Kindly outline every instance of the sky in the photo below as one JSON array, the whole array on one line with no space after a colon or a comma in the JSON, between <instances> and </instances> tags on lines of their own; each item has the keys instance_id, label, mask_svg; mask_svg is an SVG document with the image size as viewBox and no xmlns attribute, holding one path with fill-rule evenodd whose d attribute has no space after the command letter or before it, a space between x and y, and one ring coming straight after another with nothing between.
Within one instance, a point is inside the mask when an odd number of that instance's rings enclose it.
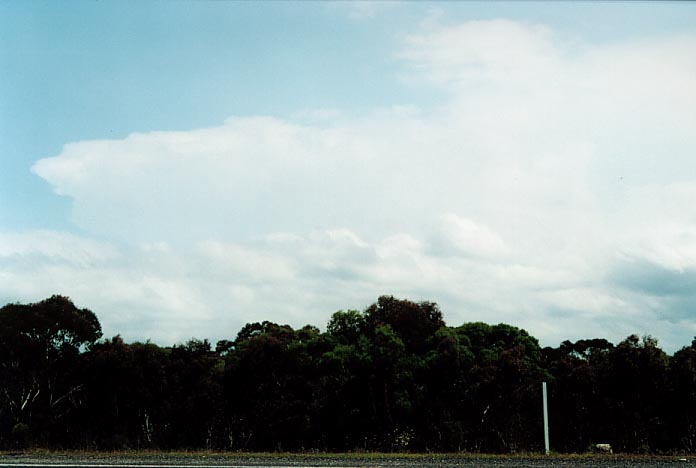
<instances>
[{"instance_id":1,"label":"sky","mask_svg":"<svg viewBox=\"0 0 696 468\"><path fill-rule=\"evenodd\" d=\"M267 320L298 327L309 323L323 329L335 310L363 310L384 294L412 300L438 302L450 327L467 322L507 323L524 328L548 347L563 341L603 337L617 343L632 334L654 336L668 353L690 344L696 332L696 4L691 2L436 2L26 1L0 1L0 303L34 302L58 293L97 313L105 335L169 345L195 339L233 339L244 323Z\"/></svg>"}]
</instances>

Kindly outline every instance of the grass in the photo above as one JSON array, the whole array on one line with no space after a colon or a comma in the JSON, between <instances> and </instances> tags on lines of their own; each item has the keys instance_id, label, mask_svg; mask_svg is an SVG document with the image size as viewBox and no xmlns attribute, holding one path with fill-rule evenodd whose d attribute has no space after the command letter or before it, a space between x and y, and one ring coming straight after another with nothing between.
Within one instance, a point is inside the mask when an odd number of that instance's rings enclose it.
<instances>
[{"instance_id":1,"label":"grass","mask_svg":"<svg viewBox=\"0 0 696 468\"><path fill-rule=\"evenodd\" d=\"M574 453L552 453L548 455L537 452L522 452L510 454L491 454L464 452L450 453L422 453L354 452L339 453L329 452L252 452L218 451L197 450L185 451L136 450L101 451L87 450L53 450L37 448L18 451L0 451L0 457L17 456L24 458L54 459L61 458L93 459L98 458L109 458L150 459L154 458L177 459L204 459L208 458L227 459L277 459L314 460L318 459L355 460L371 460L375 461L396 459L417 461L422 460L436 461L441 460L466 459L539 459L551 458L564 460L597 459L648 459L667 459L682 458L688 456L683 454L664 455L636 454Z\"/></svg>"}]
</instances>

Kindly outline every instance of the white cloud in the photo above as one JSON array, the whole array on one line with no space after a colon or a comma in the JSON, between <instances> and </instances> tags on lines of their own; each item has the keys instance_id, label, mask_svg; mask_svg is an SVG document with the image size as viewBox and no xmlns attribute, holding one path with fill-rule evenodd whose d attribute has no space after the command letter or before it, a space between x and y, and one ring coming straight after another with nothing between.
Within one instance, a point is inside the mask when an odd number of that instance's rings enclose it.
<instances>
[{"instance_id":1,"label":"white cloud","mask_svg":"<svg viewBox=\"0 0 696 468\"><path fill-rule=\"evenodd\" d=\"M108 322L125 333L133 320L142 322L141 334L159 327L153 338L186 339L195 320L209 337L253 319L322 325L336 308L363 308L383 292L440 302L451 325L466 320L504 321L526 327L545 342L607 333L616 341L633 332L654 329L669 347L684 343L693 323L670 310L684 306L640 288L642 276L629 282L609 281L629 263L687 272L696 267L696 215L693 208L696 138L696 36L670 37L592 46L569 41L547 27L502 20L443 25L435 18L407 37L399 54L412 81L446 90L449 99L435 109L419 109L409 105L380 109L356 118L335 110L304 110L288 121L270 117L235 117L216 127L188 131L137 133L123 139L69 143L58 156L38 161L32 170L73 202L73 221L87 232L118 242L122 249L60 233L0 236L0 269L4 296L23 299L32 294L77 291L86 306L104 309ZM17 269L19 255L35 255L36 271Z\"/></svg>"},{"instance_id":2,"label":"white cloud","mask_svg":"<svg viewBox=\"0 0 696 468\"><path fill-rule=\"evenodd\" d=\"M477 257L485 258L498 257L506 254L509 250L505 243L498 234L486 226L474 222L451 213L448 213L443 216L442 226L443 240L456 251L462 254Z\"/></svg>"},{"instance_id":3,"label":"white cloud","mask_svg":"<svg viewBox=\"0 0 696 468\"><path fill-rule=\"evenodd\" d=\"M522 24L507 20L489 20L485 21L472 21L452 26L444 26L437 22L428 24L427 30L421 33L407 36L406 45L400 56L414 63L430 80L456 87L475 84L485 87L496 86L525 86L539 79L547 80L555 71L554 63L560 50L552 44L555 39L548 27Z\"/></svg>"}]
</instances>

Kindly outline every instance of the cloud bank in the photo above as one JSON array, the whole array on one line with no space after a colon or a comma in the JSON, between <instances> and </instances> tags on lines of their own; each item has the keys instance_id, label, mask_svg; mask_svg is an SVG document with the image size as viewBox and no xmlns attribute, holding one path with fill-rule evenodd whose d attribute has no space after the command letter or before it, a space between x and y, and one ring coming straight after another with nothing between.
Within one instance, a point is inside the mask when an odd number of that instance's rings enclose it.
<instances>
[{"instance_id":1,"label":"cloud bank","mask_svg":"<svg viewBox=\"0 0 696 468\"><path fill-rule=\"evenodd\" d=\"M670 350L688 343L696 332L696 318L688 310L696 297L696 175L696 35L661 37L592 46L564 38L545 26L498 20L450 24L428 21L416 33L405 36L396 56L404 64L401 78L414 87L435 87L446 92L447 99L432 108L417 108L406 102L353 118L334 110L325 118L232 117L219 126L188 131L135 133L122 140L83 141L67 144L59 155L38 161L32 170L73 202L72 220L87 234L81 236L46 232L2 233L0 268L4 297L35 300L58 291L95 310L109 332L166 342L185 340L193 335L215 339L233 336L246 321L267 319L285 323L323 325L335 309L365 307L381 293L439 302L450 325L473 320L510 323L524 327L550 346L561 340L603 336L617 341L632 333L651 333Z\"/></svg>"}]
</instances>

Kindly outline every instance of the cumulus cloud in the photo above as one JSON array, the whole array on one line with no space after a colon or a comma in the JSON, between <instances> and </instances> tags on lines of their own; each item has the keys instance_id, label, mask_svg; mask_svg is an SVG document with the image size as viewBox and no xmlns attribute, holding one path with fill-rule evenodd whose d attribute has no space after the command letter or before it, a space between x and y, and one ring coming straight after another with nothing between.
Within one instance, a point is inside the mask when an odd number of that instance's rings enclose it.
<instances>
[{"instance_id":1,"label":"cumulus cloud","mask_svg":"<svg viewBox=\"0 0 696 468\"><path fill-rule=\"evenodd\" d=\"M211 335L253 319L321 325L336 308L362 308L383 292L440 302L450 324L467 320L504 321L526 327L546 344L604 334L617 341L631 333L653 333L671 347L690 342L696 320L673 311L695 297L688 290L696 263L696 214L693 207L696 139L696 34L593 45L568 40L545 26L502 20L444 24L435 19L405 38L398 56L404 65L403 75L416 86L434 86L447 92L447 101L426 110L407 105L378 109L358 117L345 117L340 110L302 110L291 119L258 116L230 118L219 126L191 131L135 133L122 140L81 141L67 144L59 155L38 161L32 170L73 202L73 219L84 231L123 246L122 250L53 232L46 243L17 233L12 248L0 248L6 295L31 273L16 270L17 258L29 252L41 258L32 278L62 278L52 285L79 292L95 310L101 303L111 324L132 330L129 320L160 324L169 339L185 339L193 320ZM50 265L50 258L66 258L66 243L79 246L69 261ZM674 287L682 291L680 301L671 300ZM91 290L96 280L110 288Z\"/></svg>"},{"instance_id":2,"label":"cumulus cloud","mask_svg":"<svg viewBox=\"0 0 696 468\"><path fill-rule=\"evenodd\" d=\"M6 232L0 231L0 259L15 258L21 261L25 261L35 254L52 261L85 266L119 259L119 252L109 245L96 241L82 238L68 233L42 230L26 233Z\"/></svg>"},{"instance_id":3,"label":"cumulus cloud","mask_svg":"<svg viewBox=\"0 0 696 468\"><path fill-rule=\"evenodd\" d=\"M441 231L442 235L442 240L445 248L449 247L452 251L461 254L484 258L495 258L506 254L509 249L505 243L498 234L486 226L458 216L449 212L443 216Z\"/></svg>"}]
</instances>

